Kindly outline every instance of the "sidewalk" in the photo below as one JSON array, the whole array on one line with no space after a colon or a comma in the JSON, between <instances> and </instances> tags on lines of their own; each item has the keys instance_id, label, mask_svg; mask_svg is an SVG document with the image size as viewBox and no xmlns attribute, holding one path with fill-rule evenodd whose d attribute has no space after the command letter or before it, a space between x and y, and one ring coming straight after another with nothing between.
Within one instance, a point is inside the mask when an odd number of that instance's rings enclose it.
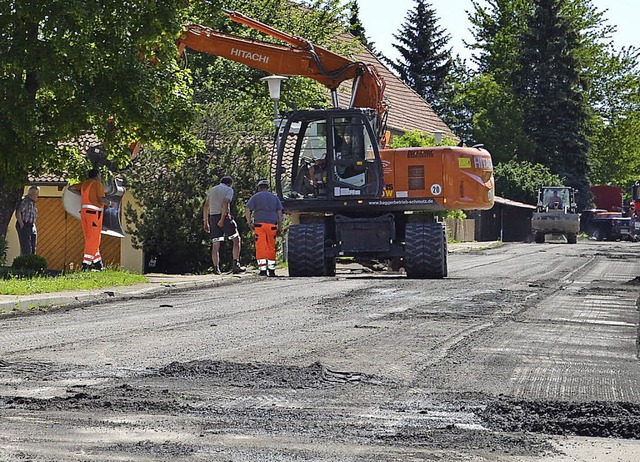
<instances>
[{"instance_id":1,"label":"sidewalk","mask_svg":"<svg viewBox=\"0 0 640 462\"><path fill-rule=\"evenodd\" d=\"M241 282L242 280L259 278L257 270L248 269L245 273L216 275L209 274L201 275L186 275L150 273L146 274L149 282L135 285L89 290L70 291L25 295L0 295L0 319L9 315L23 315L31 312L46 311L52 309L69 309L121 300L125 300L151 298L178 291L219 286ZM450 253L463 252L492 248L502 244L492 240L491 242L476 242L450 243L448 247ZM283 269L278 269L277 276L286 276L287 272Z\"/></svg>"},{"instance_id":2,"label":"sidewalk","mask_svg":"<svg viewBox=\"0 0 640 462\"><path fill-rule=\"evenodd\" d=\"M32 311L44 311L55 308L62 308L69 309L121 300L152 298L174 292L198 288L213 287L240 282L242 279L259 277L257 271L248 270L244 273L216 275L209 274L199 275L188 275L149 273L145 275L150 282L140 284L97 289L23 295L0 295L0 319L4 316L11 314L26 314ZM280 275L284 276L284 271L280 270Z\"/></svg>"}]
</instances>

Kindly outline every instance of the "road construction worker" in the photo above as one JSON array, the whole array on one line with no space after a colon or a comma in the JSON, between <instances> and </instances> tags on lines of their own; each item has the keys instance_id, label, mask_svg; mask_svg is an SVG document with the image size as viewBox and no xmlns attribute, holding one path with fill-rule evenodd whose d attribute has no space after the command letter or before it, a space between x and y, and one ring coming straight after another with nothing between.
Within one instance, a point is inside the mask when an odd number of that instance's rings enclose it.
<instances>
[{"instance_id":1,"label":"road construction worker","mask_svg":"<svg viewBox=\"0 0 640 462\"><path fill-rule=\"evenodd\" d=\"M246 270L246 268L240 265L239 260L241 245L240 236L237 229L237 225L230 212L230 203L233 198L234 192L232 187L233 179L229 176L223 176L219 184L211 188L208 193L204 204L203 211L204 231L209 234L212 241L212 254L213 270L215 274L221 274L219 263L219 250L222 243L226 238L233 241L232 257L233 255L232 273L237 274Z\"/></svg>"},{"instance_id":2,"label":"road construction worker","mask_svg":"<svg viewBox=\"0 0 640 462\"><path fill-rule=\"evenodd\" d=\"M276 237L280 233L284 208L279 198L274 194L269 191L269 184L268 180L259 180L257 187L257 192L247 201L245 211L245 217L255 236L255 252L260 276L276 277Z\"/></svg>"},{"instance_id":3,"label":"road construction worker","mask_svg":"<svg viewBox=\"0 0 640 462\"><path fill-rule=\"evenodd\" d=\"M100 247L102 226L104 215L104 206L112 207L113 203L105 197L104 187L101 180L101 175L98 169L91 169L88 173L88 178L80 183L70 186L69 188L80 192L81 198L81 222L85 241L83 258L82 263L82 271L95 270L99 271L104 268L102 259L99 248Z\"/></svg>"}]
</instances>

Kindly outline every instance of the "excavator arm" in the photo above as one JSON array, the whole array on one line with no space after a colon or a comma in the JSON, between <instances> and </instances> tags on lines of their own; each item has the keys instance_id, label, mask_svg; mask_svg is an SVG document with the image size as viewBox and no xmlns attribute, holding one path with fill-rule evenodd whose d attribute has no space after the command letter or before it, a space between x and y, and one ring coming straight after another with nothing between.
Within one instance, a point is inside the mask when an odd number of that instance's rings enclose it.
<instances>
[{"instance_id":1,"label":"excavator arm","mask_svg":"<svg viewBox=\"0 0 640 462\"><path fill-rule=\"evenodd\" d=\"M313 44L305 39L287 34L237 12L223 10L233 20L285 42L288 46L253 40L222 33L202 25L188 25L183 31L178 41L180 54L186 48L222 57L258 69L274 74L289 76L303 76L316 80L331 90L333 95L334 105L337 105L337 88L343 81L354 80L350 107L371 108L377 112L378 121L382 121L387 111L384 96L385 82L372 65L347 59L324 48Z\"/></svg>"}]
</instances>

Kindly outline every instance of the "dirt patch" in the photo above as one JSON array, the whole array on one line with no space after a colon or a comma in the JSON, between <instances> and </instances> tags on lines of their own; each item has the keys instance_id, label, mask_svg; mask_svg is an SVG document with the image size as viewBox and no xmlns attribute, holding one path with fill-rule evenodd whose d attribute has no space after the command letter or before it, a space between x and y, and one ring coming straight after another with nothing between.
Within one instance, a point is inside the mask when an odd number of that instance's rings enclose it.
<instances>
[{"instance_id":1,"label":"dirt patch","mask_svg":"<svg viewBox=\"0 0 640 462\"><path fill-rule=\"evenodd\" d=\"M250 388L288 388L293 389L322 387L337 383L366 383L371 384L382 383L382 379L373 376L358 372L336 371L329 369L318 362L306 367L302 367L262 364L241 364L223 361L193 361L186 363L174 362L159 370L156 374L162 377L180 378L193 380L205 378L212 384L227 385Z\"/></svg>"},{"instance_id":2,"label":"dirt patch","mask_svg":"<svg viewBox=\"0 0 640 462\"><path fill-rule=\"evenodd\" d=\"M527 432L562 435L633 439L640 439L640 405L622 402L593 402L581 403L513 400L505 398L491 403L480 413L487 427L495 431L518 432Z\"/></svg>"}]
</instances>

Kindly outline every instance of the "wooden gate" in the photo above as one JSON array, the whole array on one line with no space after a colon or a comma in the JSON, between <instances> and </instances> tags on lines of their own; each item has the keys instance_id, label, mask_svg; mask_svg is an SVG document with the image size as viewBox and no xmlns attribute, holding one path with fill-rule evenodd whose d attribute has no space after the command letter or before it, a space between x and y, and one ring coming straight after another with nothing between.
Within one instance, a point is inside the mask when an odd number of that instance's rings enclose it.
<instances>
[{"instance_id":1,"label":"wooden gate","mask_svg":"<svg viewBox=\"0 0 640 462\"><path fill-rule=\"evenodd\" d=\"M82 261L84 240L80 221L65 212L60 197L40 197L37 201L38 212L37 227L38 232L37 253L47 260L49 269L60 270L65 269L69 270L72 262L74 269L80 269ZM100 249L104 263L108 266L120 266L121 239L109 236L102 235L102 239Z\"/></svg>"}]
</instances>

